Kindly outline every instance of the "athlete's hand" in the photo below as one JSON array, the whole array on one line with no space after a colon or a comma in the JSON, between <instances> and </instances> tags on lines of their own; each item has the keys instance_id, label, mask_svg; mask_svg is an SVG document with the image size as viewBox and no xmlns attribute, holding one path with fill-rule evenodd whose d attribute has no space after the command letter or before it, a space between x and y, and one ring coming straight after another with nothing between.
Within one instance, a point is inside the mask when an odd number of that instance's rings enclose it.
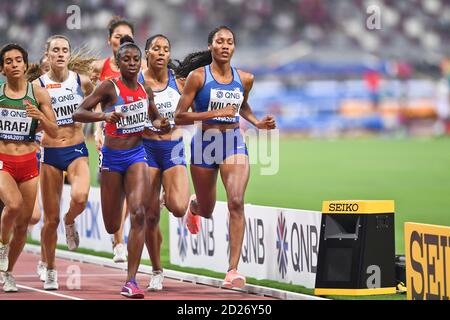
<instances>
[{"instance_id":1,"label":"athlete's hand","mask_svg":"<svg viewBox=\"0 0 450 320\"><path fill-rule=\"evenodd\" d=\"M37 120L41 120L44 115L43 114L38 108L34 106L28 101L25 102L26 106L26 111L27 117L30 117Z\"/></svg>"},{"instance_id":2,"label":"athlete's hand","mask_svg":"<svg viewBox=\"0 0 450 320\"><path fill-rule=\"evenodd\" d=\"M237 110L236 106L230 104L224 108L217 110L216 115L217 113L216 117L234 117L236 114Z\"/></svg>"},{"instance_id":3,"label":"athlete's hand","mask_svg":"<svg viewBox=\"0 0 450 320\"><path fill-rule=\"evenodd\" d=\"M256 126L258 129L262 129L271 130L276 128L276 122L274 116L270 115L265 115L256 125Z\"/></svg>"},{"instance_id":4,"label":"athlete's hand","mask_svg":"<svg viewBox=\"0 0 450 320\"><path fill-rule=\"evenodd\" d=\"M115 123L119 122L122 117L123 119L123 115L124 114L113 111L114 112L105 113L105 121L108 123Z\"/></svg>"},{"instance_id":5,"label":"athlete's hand","mask_svg":"<svg viewBox=\"0 0 450 320\"><path fill-rule=\"evenodd\" d=\"M170 123L168 119L166 118L161 118L159 119L155 119L152 123L155 128L160 130L161 132L166 133L170 131Z\"/></svg>"}]
</instances>

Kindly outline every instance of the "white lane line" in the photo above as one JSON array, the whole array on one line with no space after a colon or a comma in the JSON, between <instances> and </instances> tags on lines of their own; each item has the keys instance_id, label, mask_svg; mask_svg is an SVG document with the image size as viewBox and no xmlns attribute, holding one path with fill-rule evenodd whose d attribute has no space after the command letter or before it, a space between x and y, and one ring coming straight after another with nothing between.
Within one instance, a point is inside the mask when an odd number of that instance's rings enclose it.
<instances>
[{"instance_id":1,"label":"white lane line","mask_svg":"<svg viewBox=\"0 0 450 320\"><path fill-rule=\"evenodd\" d=\"M37 289L35 288L22 285L17 285L17 287L29 290L34 291L41 293L52 295L68 299L75 300L86 300L84 299L72 296L70 296L54 292Z\"/></svg>"},{"instance_id":2,"label":"white lane line","mask_svg":"<svg viewBox=\"0 0 450 320\"><path fill-rule=\"evenodd\" d=\"M108 273L102 274L87 274L79 273L80 277L94 277L92 278L99 277L121 277L126 278L126 274L119 274L121 273L113 274L106 274ZM21 275L14 275L14 278L17 279L27 279L31 278L38 279L38 276L34 274L23 274ZM58 273L58 278L64 278L73 277L73 275Z\"/></svg>"}]
</instances>

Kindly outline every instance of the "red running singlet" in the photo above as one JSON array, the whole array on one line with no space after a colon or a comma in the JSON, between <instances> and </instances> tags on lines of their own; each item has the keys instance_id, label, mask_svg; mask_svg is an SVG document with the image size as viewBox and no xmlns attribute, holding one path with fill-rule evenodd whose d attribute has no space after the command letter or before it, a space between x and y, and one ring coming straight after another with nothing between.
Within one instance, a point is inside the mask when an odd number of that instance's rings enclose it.
<instances>
[{"instance_id":1,"label":"red running singlet","mask_svg":"<svg viewBox=\"0 0 450 320\"><path fill-rule=\"evenodd\" d=\"M113 71L110 65L110 57L108 57L104 62L99 78L100 81L108 80L114 78L120 77L120 72Z\"/></svg>"},{"instance_id":2,"label":"red running singlet","mask_svg":"<svg viewBox=\"0 0 450 320\"><path fill-rule=\"evenodd\" d=\"M138 87L135 91L129 88L118 78L110 79L114 86L118 97L116 103L112 106L108 107L104 112L119 112L124 116L118 123L106 123L105 128L105 134L112 137L119 138L124 138L132 136L143 135L144 127L148 118L148 96L142 84L138 83Z\"/></svg>"}]
</instances>

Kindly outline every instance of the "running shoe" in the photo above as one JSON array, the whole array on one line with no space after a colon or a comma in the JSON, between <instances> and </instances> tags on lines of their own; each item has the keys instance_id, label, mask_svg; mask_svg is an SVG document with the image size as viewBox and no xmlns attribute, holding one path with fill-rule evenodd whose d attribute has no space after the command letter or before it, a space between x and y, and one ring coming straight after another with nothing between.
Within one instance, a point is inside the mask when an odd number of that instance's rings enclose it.
<instances>
[{"instance_id":1,"label":"running shoe","mask_svg":"<svg viewBox=\"0 0 450 320\"><path fill-rule=\"evenodd\" d=\"M163 288L163 283L164 277L162 269L157 271L153 271L149 284L147 288L147 291L161 291Z\"/></svg>"},{"instance_id":2,"label":"running shoe","mask_svg":"<svg viewBox=\"0 0 450 320\"><path fill-rule=\"evenodd\" d=\"M44 290L58 290L59 288L57 277L57 271L54 269L47 269L46 272L46 278L44 284Z\"/></svg>"},{"instance_id":3,"label":"running shoe","mask_svg":"<svg viewBox=\"0 0 450 320\"><path fill-rule=\"evenodd\" d=\"M40 281L45 282L46 277L47 265L47 264L41 261L39 261L37 267L36 271L39 277Z\"/></svg>"},{"instance_id":4,"label":"running shoe","mask_svg":"<svg viewBox=\"0 0 450 320\"><path fill-rule=\"evenodd\" d=\"M194 194L190 196L186 217L186 225L191 234L196 234L200 231L201 225L201 223L200 216L196 215L193 214L190 208L191 202L195 200L196 200L196 195Z\"/></svg>"},{"instance_id":5,"label":"running shoe","mask_svg":"<svg viewBox=\"0 0 450 320\"><path fill-rule=\"evenodd\" d=\"M4 272L3 275L4 283L3 287L3 291L7 293L10 292L17 292L18 290L14 277L13 277L11 272Z\"/></svg>"},{"instance_id":6,"label":"running shoe","mask_svg":"<svg viewBox=\"0 0 450 320\"><path fill-rule=\"evenodd\" d=\"M73 251L77 249L79 245L79 237L78 230L77 232L75 221L73 224L69 225L66 224L65 226L66 232L66 242L68 246L69 250Z\"/></svg>"},{"instance_id":7,"label":"running shoe","mask_svg":"<svg viewBox=\"0 0 450 320\"><path fill-rule=\"evenodd\" d=\"M140 289L134 279L129 280L131 281L126 282L121 291L120 294L124 296L129 298L140 299L144 298L144 291Z\"/></svg>"},{"instance_id":8,"label":"running shoe","mask_svg":"<svg viewBox=\"0 0 450 320\"><path fill-rule=\"evenodd\" d=\"M116 263L126 262L127 260L126 247L123 243L119 243L113 248L114 258L113 256L113 261Z\"/></svg>"},{"instance_id":9,"label":"running shoe","mask_svg":"<svg viewBox=\"0 0 450 320\"><path fill-rule=\"evenodd\" d=\"M9 250L9 244L4 244L0 242L0 271L6 272L8 268L9 262L8 258Z\"/></svg>"},{"instance_id":10,"label":"running shoe","mask_svg":"<svg viewBox=\"0 0 450 320\"><path fill-rule=\"evenodd\" d=\"M244 288L246 281L246 280L245 276L239 273L236 269L231 269L233 270L228 271L224 280L222 286L226 288L232 288L236 287L242 289Z\"/></svg>"}]
</instances>

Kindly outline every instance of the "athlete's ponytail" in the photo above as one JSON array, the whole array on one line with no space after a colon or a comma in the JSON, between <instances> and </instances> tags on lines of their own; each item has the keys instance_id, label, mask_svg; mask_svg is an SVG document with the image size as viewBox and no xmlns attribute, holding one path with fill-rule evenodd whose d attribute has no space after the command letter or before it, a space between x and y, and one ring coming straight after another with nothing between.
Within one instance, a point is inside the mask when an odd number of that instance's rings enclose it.
<instances>
[{"instance_id":1,"label":"athlete's ponytail","mask_svg":"<svg viewBox=\"0 0 450 320\"><path fill-rule=\"evenodd\" d=\"M184 78L187 77L190 72L198 68L208 65L212 63L212 55L210 50L201 51L192 53L188 55L180 62L179 66L174 69L176 76ZM208 36L208 45L212 45L213 39L216 33L221 30L225 29L231 32L233 36L233 39L235 39L235 36L233 32L229 27L225 26L219 26L210 32Z\"/></svg>"}]
</instances>

